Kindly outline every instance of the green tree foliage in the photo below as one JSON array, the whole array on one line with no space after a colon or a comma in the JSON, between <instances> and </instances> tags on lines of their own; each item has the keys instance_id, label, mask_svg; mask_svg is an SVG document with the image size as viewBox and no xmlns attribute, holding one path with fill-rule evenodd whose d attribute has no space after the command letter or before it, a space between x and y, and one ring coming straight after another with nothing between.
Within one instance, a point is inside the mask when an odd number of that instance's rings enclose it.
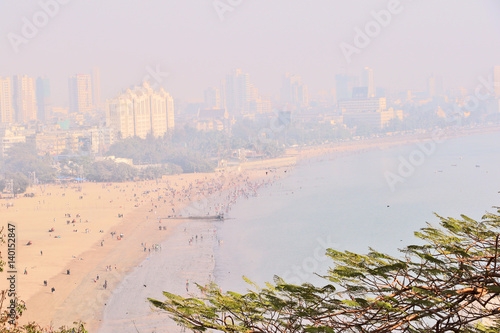
<instances>
[{"instance_id":1,"label":"green tree foliage","mask_svg":"<svg viewBox=\"0 0 500 333\"><path fill-rule=\"evenodd\" d=\"M171 165L173 173L178 173L180 169L184 172L206 172L213 171L217 164L216 160L222 157L227 153L226 149L227 143L225 134L220 132L201 132L187 127L176 131L173 137L156 138L149 136L145 139L135 137L125 139L111 146L108 155L117 157L133 159L134 164L141 165L159 164L164 165Z\"/></svg>"},{"instance_id":2,"label":"green tree foliage","mask_svg":"<svg viewBox=\"0 0 500 333\"><path fill-rule=\"evenodd\" d=\"M88 156L73 156L71 157L64 157L59 160L59 164L60 170L59 174L64 177L79 177L83 171L88 170L93 163L93 159Z\"/></svg>"},{"instance_id":3,"label":"green tree foliage","mask_svg":"<svg viewBox=\"0 0 500 333\"><path fill-rule=\"evenodd\" d=\"M120 182L133 180L137 173L136 169L129 165L124 163L116 163L111 160L106 160L102 161L95 162L89 166L85 173L88 180L100 182Z\"/></svg>"},{"instance_id":4,"label":"green tree foliage","mask_svg":"<svg viewBox=\"0 0 500 333\"><path fill-rule=\"evenodd\" d=\"M367 123L361 123L356 126L355 132L357 136L365 137L369 137L374 134L381 131L380 130L380 129L371 125Z\"/></svg>"},{"instance_id":5,"label":"green tree foliage","mask_svg":"<svg viewBox=\"0 0 500 333\"><path fill-rule=\"evenodd\" d=\"M364 255L327 249L327 254L334 263L325 278L327 285L319 287L310 284L296 285L288 284L278 277L263 290L255 286L245 294L230 292L222 293L216 284L203 288L206 296L199 299L182 297L165 292L166 301L149 299L153 306L166 311L179 323L195 331L213 330L227 332L458 332L498 332L500 328L497 321L500 317L500 274L499 249L500 215L487 214L479 222L464 216L459 219L439 217L440 227L428 225L414 234L424 245L412 245L400 250L403 257L397 258L370 249L369 253Z\"/></svg>"},{"instance_id":6,"label":"green tree foliage","mask_svg":"<svg viewBox=\"0 0 500 333\"><path fill-rule=\"evenodd\" d=\"M163 165L158 167L150 166L143 169L139 172L139 177L142 179L152 180L160 178L164 175L178 174L182 173L182 169L179 166L175 165Z\"/></svg>"},{"instance_id":7,"label":"green tree foliage","mask_svg":"<svg viewBox=\"0 0 500 333\"><path fill-rule=\"evenodd\" d=\"M34 143L16 143L10 148L0 171L3 173L5 178L9 176L4 173L17 174L22 174L31 180L34 175L40 182L45 183L55 180L56 172L52 165L52 160L50 156L39 156L37 155ZM23 188L22 186L17 188ZM19 192L20 193L25 192L23 191Z\"/></svg>"},{"instance_id":8,"label":"green tree foliage","mask_svg":"<svg viewBox=\"0 0 500 333\"><path fill-rule=\"evenodd\" d=\"M287 132L287 145L294 145L296 144L301 145L321 144L327 142L334 142L347 139L351 137L351 132L347 128L342 125L333 125L329 123L323 123L319 124L315 123L310 123L306 124L301 124L301 126L292 126Z\"/></svg>"},{"instance_id":9,"label":"green tree foliage","mask_svg":"<svg viewBox=\"0 0 500 333\"><path fill-rule=\"evenodd\" d=\"M7 182L12 181L13 189L12 187L13 193L11 194L20 194L25 192L27 188L30 184L30 180L22 173L18 172L15 173L11 172L6 172L4 175L4 179L0 180L0 191L3 191L7 185Z\"/></svg>"},{"instance_id":10,"label":"green tree foliage","mask_svg":"<svg viewBox=\"0 0 500 333\"><path fill-rule=\"evenodd\" d=\"M251 120L243 119L233 126L231 135L222 131L199 131L188 126L177 129L171 137L155 138L149 135L145 140L137 137L123 139L111 146L106 155L133 159L134 163L139 165L160 164L174 164L180 166L184 172L199 172L212 171L217 165L217 161L231 157L231 150L243 148L256 151L266 157L276 157L284 153L284 147L289 146L287 138L288 126L274 128L267 119ZM305 138L299 134L293 134L299 138ZM325 135L335 135L329 132ZM268 134L264 138L263 134Z\"/></svg>"},{"instance_id":11,"label":"green tree foliage","mask_svg":"<svg viewBox=\"0 0 500 333\"><path fill-rule=\"evenodd\" d=\"M182 170L186 173L203 172L209 172L213 171L216 165L216 162L202 158L199 154L195 153L188 155L183 154L182 152L178 152L169 159L173 164L178 166Z\"/></svg>"}]
</instances>

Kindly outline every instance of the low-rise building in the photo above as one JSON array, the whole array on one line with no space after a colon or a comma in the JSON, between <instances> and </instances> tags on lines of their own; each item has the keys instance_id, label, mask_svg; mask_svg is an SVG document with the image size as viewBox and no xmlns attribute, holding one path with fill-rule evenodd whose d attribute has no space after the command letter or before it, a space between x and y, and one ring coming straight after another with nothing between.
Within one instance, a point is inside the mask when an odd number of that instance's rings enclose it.
<instances>
[{"instance_id":1,"label":"low-rise building","mask_svg":"<svg viewBox=\"0 0 500 333\"><path fill-rule=\"evenodd\" d=\"M387 109L387 105L386 98L357 98L355 99L339 101L339 109L342 110L343 122L350 127L360 126L364 125L376 129L381 129L387 126L391 120L396 119L403 120L403 110L395 110L392 108Z\"/></svg>"},{"instance_id":2,"label":"low-rise building","mask_svg":"<svg viewBox=\"0 0 500 333\"><path fill-rule=\"evenodd\" d=\"M197 116L196 121L196 130L207 131L213 130L222 131L229 131L229 116L226 110L227 109L214 108L210 109L200 109Z\"/></svg>"},{"instance_id":3,"label":"low-rise building","mask_svg":"<svg viewBox=\"0 0 500 333\"><path fill-rule=\"evenodd\" d=\"M24 128L14 127L4 127L0 129L0 155L3 157L7 156L9 150L14 144L26 142L26 137L24 133Z\"/></svg>"}]
</instances>

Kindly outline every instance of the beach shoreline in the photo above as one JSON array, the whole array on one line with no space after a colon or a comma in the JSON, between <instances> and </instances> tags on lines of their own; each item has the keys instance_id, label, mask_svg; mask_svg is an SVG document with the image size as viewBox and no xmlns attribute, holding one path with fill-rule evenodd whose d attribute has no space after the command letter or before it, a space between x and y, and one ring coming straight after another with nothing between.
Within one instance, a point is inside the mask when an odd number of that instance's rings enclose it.
<instances>
[{"instance_id":1,"label":"beach shoreline","mask_svg":"<svg viewBox=\"0 0 500 333\"><path fill-rule=\"evenodd\" d=\"M178 236L175 231L184 221L161 221L167 230L161 230L158 218L174 214L168 196L155 190L168 186L176 189L178 193L189 192L182 200L173 202L177 212L194 203L193 214L201 214L203 207L214 203L210 196L219 192L197 194L196 186L207 188L224 174L229 178L236 179L243 175L253 182L266 178L265 170L291 168L297 163L341 156L376 149L385 149L390 147L413 144L424 141L435 140L432 133L404 136L379 138L288 150L284 157L243 163L239 166L204 174L185 174L169 176L159 181L113 184L100 184L92 183L72 184L65 187L50 185L30 189L28 193L36 193L34 198L21 198L13 200L14 206L9 208L3 202L0 208L5 224L12 220L18 227L18 289L20 298L25 300L28 309L21 318L22 323L33 321L56 328L63 325L71 325L74 321L83 320L90 332L96 331L103 317L104 309L114 290L135 268L146 260L148 254L141 250L140 243L159 244ZM460 136L481 134L500 130L499 126L468 129L450 133L438 132L440 140L444 140ZM117 240L117 235L109 236L112 231L125 234L123 238ZM27 267L28 275L21 274L23 267ZM108 288L103 288L103 280L107 280ZM48 280L48 287L43 286L43 280ZM47 232L55 225L55 233ZM32 240L33 245L23 245ZM202 206L194 204L203 201ZM199 273L208 276L209 272ZM229 183L224 189L230 189ZM66 223L75 219L75 223ZM68 218L64 214L72 214ZM53 286L56 290L51 292Z\"/></svg>"},{"instance_id":2,"label":"beach shoreline","mask_svg":"<svg viewBox=\"0 0 500 333\"><path fill-rule=\"evenodd\" d=\"M368 151L375 149L385 149L397 146L413 144L430 140L435 140L437 134L419 134L409 137L402 137L401 140L387 142L387 138L382 138L378 140L374 140L362 146L356 145L356 149L340 149L336 147L326 150L322 147L314 154L302 154L290 155L276 159L262 160L244 163L236 168L241 172L248 170L269 170L269 162L275 167L282 167L284 170L304 161L319 159L341 157L350 154ZM176 288L163 288L166 291L183 296L189 296L183 290ZM209 276L216 278L214 270L216 263L214 262L202 275ZM437 137L441 140L445 140L451 138L464 135L450 135L445 137L441 132ZM172 320L166 319L171 324L164 323L165 327L169 327L168 333L175 328L171 326ZM485 133L483 129L479 131L472 131L464 134L469 135L480 133ZM101 333L112 332L104 330L99 332ZM290 176L289 172L281 176ZM155 331L160 330L162 328L155 327ZM380 140L385 144L380 147ZM221 244L214 243L215 248ZM177 278L178 282L183 279ZM491 131L500 129L494 128ZM351 142L347 145L351 146ZM158 295L162 295L159 291ZM200 295L193 295L199 297ZM210 253L213 254L212 250Z\"/></svg>"}]
</instances>

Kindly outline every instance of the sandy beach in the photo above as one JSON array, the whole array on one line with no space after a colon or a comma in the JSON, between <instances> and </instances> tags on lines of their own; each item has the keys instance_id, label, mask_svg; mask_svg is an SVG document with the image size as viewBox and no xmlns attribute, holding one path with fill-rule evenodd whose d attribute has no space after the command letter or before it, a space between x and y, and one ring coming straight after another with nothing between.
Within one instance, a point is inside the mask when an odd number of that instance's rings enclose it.
<instances>
[{"instance_id":1,"label":"sandy beach","mask_svg":"<svg viewBox=\"0 0 500 333\"><path fill-rule=\"evenodd\" d=\"M185 296L202 296L196 284L205 285L214 279L211 274L215 264L213 245L217 244L216 227L213 225L222 222L198 221L188 221L172 227L174 232L160 245L161 249L150 255L123 280L113 292L104 309L103 317L98 332L102 333L111 332L160 332L173 332L181 330L174 321L170 319L166 313L152 310L146 298L163 299L162 292L167 290L174 293Z\"/></svg>"},{"instance_id":2,"label":"sandy beach","mask_svg":"<svg viewBox=\"0 0 500 333\"><path fill-rule=\"evenodd\" d=\"M135 302L145 302L147 297L161 297L161 291L166 290L183 295L195 292L195 283L204 284L210 280L214 265L211 249L218 242L213 221L200 222L164 219L169 216L183 214L202 215L224 213L238 200L256 192L258 188L287 175L283 172L302 160L313 160L408 144L433 139L430 133L341 143L312 148L291 150L282 158L244 163L239 166L204 174L187 174L167 176L155 181L134 182L114 184L86 183L35 186L26 191L35 196L1 200L0 212L3 227L12 222L16 227L16 288L19 298L26 301L27 310L20 319L22 323L33 321L55 328L82 320L90 332L97 332L103 317L112 324L100 328L99 332L124 331L131 323L122 323L105 310L109 301L122 303L121 311L130 312L131 320L146 331L162 331L148 317L161 315L132 312ZM484 133L484 128L448 134L454 136ZM158 267L162 271L147 273L138 266L145 265L147 260L148 267ZM124 287L131 278L137 286L147 286L129 291ZM1 279L0 288L7 289L7 280ZM6 245L2 243L2 254L6 253ZM167 325L170 332L176 327ZM190 290L186 291L186 279ZM193 239L196 235L204 239ZM489 131L499 130L490 127Z\"/></svg>"},{"instance_id":3,"label":"sandy beach","mask_svg":"<svg viewBox=\"0 0 500 333\"><path fill-rule=\"evenodd\" d=\"M4 220L16 226L17 252L16 256L17 280L16 290L20 299L25 300L27 309L21 318L22 323L33 321L56 328L65 325L70 325L75 321L84 321L91 332L96 330L106 301L120 281L149 255L161 241L169 238L177 225L181 224L183 220L169 220L161 218L179 214L189 203L197 202L189 208L192 215L217 214L228 208L229 200L227 205L216 205L209 198L215 194L221 194L228 188L239 189L248 185L251 179L265 178L265 172L258 170L241 172L236 170L229 172L219 172L207 174L186 174L166 177L157 181L115 184L84 183L63 185L50 185L30 188L27 193L34 193L34 197L24 197L2 201L1 214ZM7 288L7 281L2 281L2 288ZM183 254L181 250L178 255L182 258Z\"/></svg>"},{"instance_id":4,"label":"sandy beach","mask_svg":"<svg viewBox=\"0 0 500 333\"><path fill-rule=\"evenodd\" d=\"M22 322L36 321L44 325L58 326L71 324L68 318L88 321L114 285L137 261L141 242L155 242L166 236L157 229L153 230L153 223L158 222L157 217L167 214L166 207L158 204L161 199L157 192L152 191L163 183L141 182L140 183L106 184L83 183L64 186L53 185L29 189L36 196L32 198L20 198L7 202L14 205L8 208L3 205L1 209L4 221L13 222L16 226L17 254L16 258L17 274L17 290L19 298L26 301L27 309L22 318ZM180 187L195 181L201 175L188 175L174 179ZM83 304L74 293L87 296L91 301L82 313L79 305ZM103 282L108 279L108 289L104 290ZM94 282L98 274L102 274L100 280ZM177 202L175 206L181 206L183 202ZM105 270L110 264L112 269Z\"/></svg>"}]
</instances>

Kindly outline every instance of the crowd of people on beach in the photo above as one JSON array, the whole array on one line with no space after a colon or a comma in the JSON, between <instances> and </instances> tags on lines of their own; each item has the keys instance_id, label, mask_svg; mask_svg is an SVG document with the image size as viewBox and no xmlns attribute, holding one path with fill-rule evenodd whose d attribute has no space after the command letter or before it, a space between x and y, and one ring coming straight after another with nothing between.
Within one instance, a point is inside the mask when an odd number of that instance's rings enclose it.
<instances>
[{"instance_id":1,"label":"crowd of people on beach","mask_svg":"<svg viewBox=\"0 0 500 333\"><path fill-rule=\"evenodd\" d=\"M122 222L130 221L129 213L143 206L145 219L137 222L137 226L142 223L146 230L151 227L160 230L167 230L168 217L219 215L229 214L233 205L239 200L257 196L260 189L270 186L282 177L284 172L277 169L262 169L258 178L244 171L219 171L211 175L202 174L198 177L182 178L175 180L164 179L160 180L118 184L102 184L98 194L99 198L97 205L114 209L116 222L112 228L99 224L99 220L85 205L85 199L91 198L85 191L85 184L69 184L60 186L60 190L50 194L65 198L61 203L40 199L39 206L47 205L48 210L61 211L60 215L50 216L49 236L56 238L67 235L67 231L76 233L73 237L96 237L97 232L92 234L92 230L98 230L101 235L96 240L97 251L106 251L97 253L107 253L114 243L128 239L132 229L121 229ZM89 272L89 287L101 292L116 284L127 267L118 268L116 264L101 266ZM187 238L188 244L196 251L201 250L203 241L211 241L222 246L223 240L217 239L216 228L212 228L208 234L194 233ZM155 240L144 238L139 251L148 255L161 253L162 246L155 237ZM55 294L57 281L54 276L47 279L42 276L43 286L47 292ZM50 260L54 252L45 247L41 249L37 240L33 239L33 243L43 260ZM68 262L64 270L68 276L76 263ZM82 205L68 206L68 210L63 210L73 197ZM84 260L86 254L75 254L70 257L77 261ZM79 276L80 270L75 270L72 279ZM186 284L186 292L190 291L188 278ZM212 280L212 271L208 275ZM28 274L28 267L23 274ZM105 232L109 235L104 237Z\"/></svg>"},{"instance_id":2,"label":"crowd of people on beach","mask_svg":"<svg viewBox=\"0 0 500 333\"><path fill-rule=\"evenodd\" d=\"M146 251L150 253L153 252L161 252L161 244L153 244L148 247L147 244L148 243L141 243L141 247L143 247L143 252L147 252Z\"/></svg>"}]
</instances>

